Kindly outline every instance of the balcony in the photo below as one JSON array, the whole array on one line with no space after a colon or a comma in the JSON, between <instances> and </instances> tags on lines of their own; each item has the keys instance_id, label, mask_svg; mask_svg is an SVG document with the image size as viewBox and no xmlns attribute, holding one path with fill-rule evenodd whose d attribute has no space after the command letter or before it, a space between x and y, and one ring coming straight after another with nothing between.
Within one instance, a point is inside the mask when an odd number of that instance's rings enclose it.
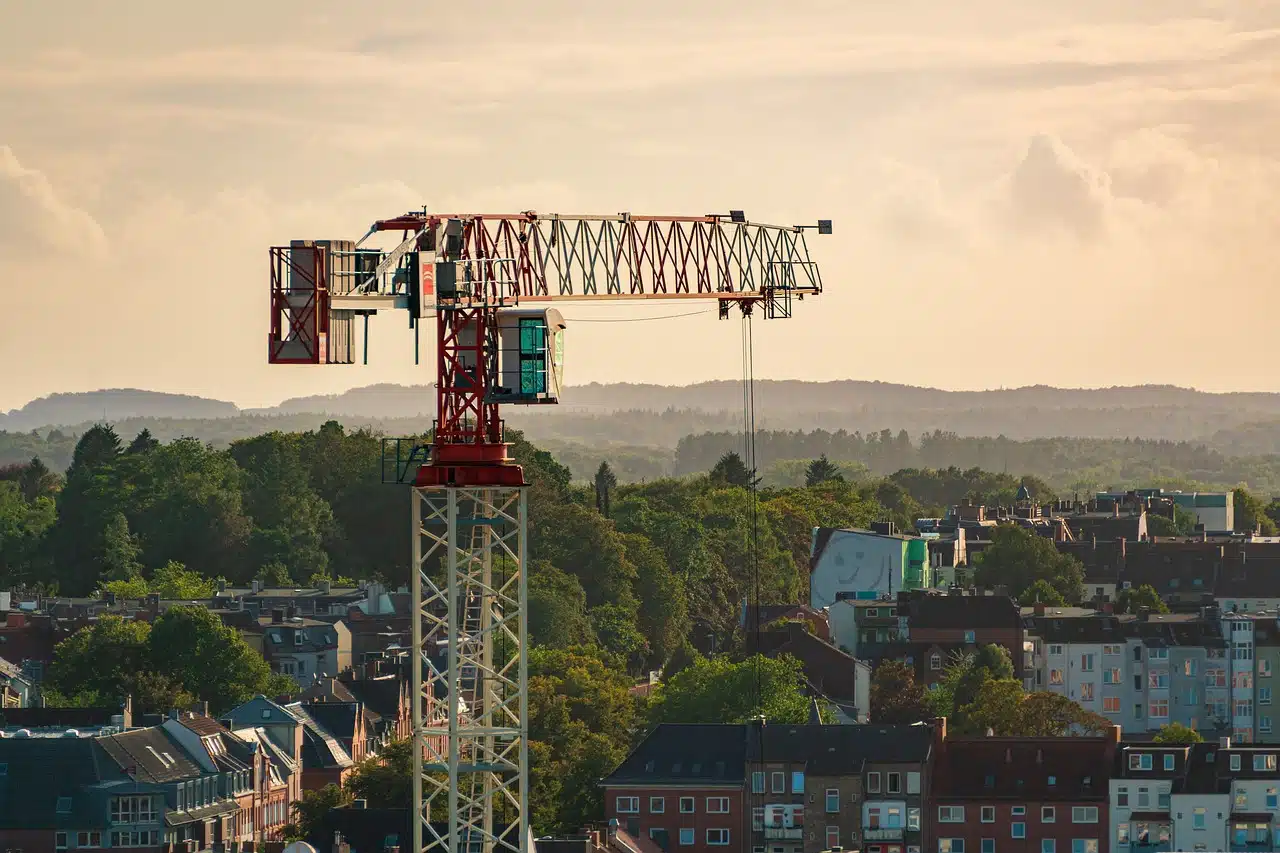
<instances>
[{"instance_id":1,"label":"balcony","mask_svg":"<svg viewBox=\"0 0 1280 853\"><path fill-rule=\"evenodd\" d=\"M772 827L768 827L764 829L764 835L767 840L803 840L803 827L786 828Z\"/></svg>"},{"instance_id":2,"label":"balcony","mask_svg":"<svg viewBox=\"0 0 1280 853\"><path fill-rule=\"evenodd\" d=\"M905 830L899 827L895 828L885 828L866 829L861 830L864 841L903 841Z\"/></svg>"}]
</instances>

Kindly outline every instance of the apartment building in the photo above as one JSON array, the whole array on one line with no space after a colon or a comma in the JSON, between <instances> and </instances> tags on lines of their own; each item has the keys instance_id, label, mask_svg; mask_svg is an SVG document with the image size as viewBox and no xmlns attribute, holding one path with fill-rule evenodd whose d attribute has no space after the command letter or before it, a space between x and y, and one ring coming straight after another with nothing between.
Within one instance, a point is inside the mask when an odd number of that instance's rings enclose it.
<instances>
[{"instance_id":1,"label":"apartment building","mask_svg":"<svg viewBox=\"0 0 1280 853\"><path fill-rule=\"evenodd\" d=\"M752 853L815 853L839 847L878 853L917 853L924 848L922 813L928 794L928 765L933 746L933 732L928 726L768 725L751 727L747 741Z\"/></svg>"},{"instance_id":2,"label":"apartment building","mask_svg":"<svg viewBox=\"0 0 1280 853\"><path fill-rule=\"evenodd\" d=\"M1118 726L1103 737L1041 738L949 737L943 725L936 731L940 741L934 763L928 813L929 833L940 853L1003 853L1007 851L1039 851L1043 853L1106 853L1109 812L1109 779L1120 737Z\"/></svg>"},{"instance_id":3,"label":"apartment building","mask_svg":"<svg viewBox=\"0 0 1280 853\"><path fill-rule=\"evenodd\" d=\"M1277 800L1277 787L1280 783L1276 748L1236 745L1227 739L1177 747L1147 743L1125 743L1118 749L1110 785L1110 837L1112 850L1151 853L1166 851L1268 851L1280 849L1280 804Z\"/></svg>"},{"instance_id":4,"label":"apartment building","mask_svg":"<svg viewBox=\"0 0 1280 853\"><path fill-rule=\"evenodd\" d=\"M662 724L655 728L601 784L604 789L606 819L615 820L632 836L650 839L664 850L678 849L690 853L745 850L749 823L745 803L745 772L748 725L688 725Z\"/></svg>"},{"instance_id":5,"label":"apartment building","mask_svg":"<svg viewBox=\"0 0 1280 853\"><path fill-rule=\"evenodd\" d=\"M891 522L872 524L872 529L815 528L811 547L810 566L810 607L821 610L843 597L876 600L897 595L900 591L928 589L932 586L927 541L918 536L899 533Z\"/></svg>"}]
</instances>

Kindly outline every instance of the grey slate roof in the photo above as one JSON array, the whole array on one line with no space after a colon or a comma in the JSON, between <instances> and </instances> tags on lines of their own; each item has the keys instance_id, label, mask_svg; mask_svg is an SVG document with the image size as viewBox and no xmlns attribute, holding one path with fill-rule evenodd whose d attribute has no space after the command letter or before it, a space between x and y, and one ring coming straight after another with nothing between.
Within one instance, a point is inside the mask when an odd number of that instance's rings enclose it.
<instances>
[{"instance_id":1,"label":"grey slate roof","mask_svg":"<svg viewBox=\"0 0 1280 853\"><path fill-rule=\"evenodd\" d=\"M745 778L745 765L748 727L740 724L660 724L640 743L613 773L604 780L603 785L644 784L690 785L696 786L741 784Z\"/></svg>"},{"instance_id":2,"label":"grey slate roof","mask_svg":"<svg viewBox=\"0 0 1280 853\"><path fill-rule=\"evenodd\" d=\"M303 753L303 761L304 767L322 768L349 767L354 763L345 749L330 732L313 717L308 712L299 702L285 706L285 710L304 726Z\"/></svg>"},{"instance_id":3,"label":"grey slate roof","mask_svg":"<svg viewBox=\"0 0 1280 853\"><path fill-rule=\"evenodd\" d=\"M923 725L789 725L776 723L767 725L747 737L747 759L752 762L780 760L805 763L805 772L820 775L842 775L855 772L861 763L915 763L925 761L929 756L933 742L933 728Z\"/></svg>"},{"instance_id":4,"label":"grey slate roof","mask_svg":"<svg viewBox=\"0 0 1280 853\"><path fill-rule=\"evenodd\" d=\"M84 789L101 781L103 766L92 739L70 737L48 738L0 738L0 764L6 765L0 777L0 829L90 829L106 825L106 815L97 813L90 794ZM70 799L69 807L59 811L58 800L64 797ZM109 773L119 773L112 766Z\"/></svg>"},{"instance_id":5,"label":"grey slate roof","mask_svg":"<svg viewBox=\"0 0 1280 853\"><path fill-rule=\"evenodd\" d=\"M119 734L104 736L97 739L98 744L120 769L135 768L135 779L145 783L161 783L199 777L201 772L178 743L172 740L162 727L153 727L133 730Z\"/></svg>"}]
</instances>

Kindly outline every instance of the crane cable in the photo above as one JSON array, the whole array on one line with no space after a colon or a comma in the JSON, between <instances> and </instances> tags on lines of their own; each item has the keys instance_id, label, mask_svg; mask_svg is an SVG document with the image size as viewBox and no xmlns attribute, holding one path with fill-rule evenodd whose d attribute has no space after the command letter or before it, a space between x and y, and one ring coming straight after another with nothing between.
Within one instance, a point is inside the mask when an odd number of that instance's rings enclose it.
<instances>
[{"instance_id":1,"label":"crane cable","mask_svg":"<svg viewBox=\"0 0 1280 853\"><path fill-rule=\"evenodd\" d=\"M743 392L743 462L747 472L748 505L751 529L749 548L749 559L751 575L751 625L747 626L751 632L749 647L751 655L754 707L761 712L762 720L748 720L749 725L756 730L757 764L763 768L765 760L765 725L768 721L763 719L763 689L761 669L761 593L759 563L758 482L757 474L754 398L754 360L752 314L744 309L742 318ZM751 791L755 790L753 774Z\"/></svg>"}]
</instances>

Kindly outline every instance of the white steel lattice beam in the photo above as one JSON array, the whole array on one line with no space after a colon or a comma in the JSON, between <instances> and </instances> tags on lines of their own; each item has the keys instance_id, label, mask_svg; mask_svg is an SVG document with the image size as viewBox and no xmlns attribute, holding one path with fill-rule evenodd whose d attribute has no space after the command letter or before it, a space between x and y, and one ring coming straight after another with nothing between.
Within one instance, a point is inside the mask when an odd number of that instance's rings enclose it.
<instances>
[{"instance_id":1,"label":"white steel lattice beam","mask_svg":"<svg viewBox=\"0 0 1280 853\"><path fill-rule=\"evenodd\" d=\"M414 836L415 850L455 853L529 853L528 813L526 548L527 500L525 488L414 488L412 492L413 554L412 598L416 605L412 640L419 663L413 674L415 761L414 798L420 813ZM443 704L446 712L432 715L428 710Z\"/></svg>"}]
</instances>

